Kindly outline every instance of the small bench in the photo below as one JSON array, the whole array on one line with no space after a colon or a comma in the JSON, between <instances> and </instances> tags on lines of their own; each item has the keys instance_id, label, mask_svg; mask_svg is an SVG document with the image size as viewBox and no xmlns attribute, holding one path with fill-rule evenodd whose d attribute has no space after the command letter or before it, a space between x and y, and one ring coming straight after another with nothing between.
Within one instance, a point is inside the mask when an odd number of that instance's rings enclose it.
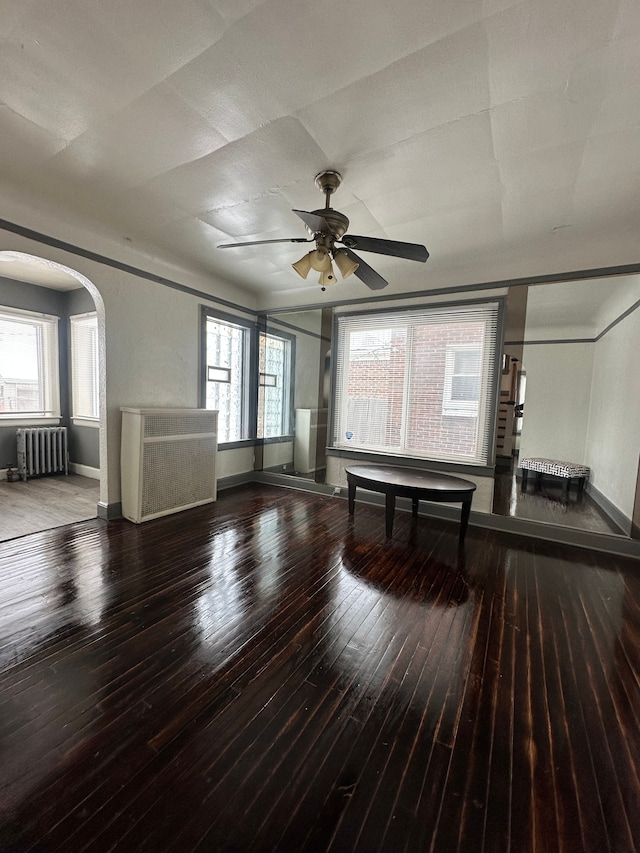
<instances>
[{"instance_id":1,"label":"small bench","mask_svg":"<svg viewBox=\"0 0 640 853\"><path fill-rule=\"evenodd\" d=\"M413 517L417 517L418 505L419 500L461 503L461 516L459 534L459 543L463 544L467 528L473 495L476 488L474 483L454 476L392 466L350 466L345 469L348 483L348 496L349 514L354 515L356 486L385 494L386 536L392 538L393 522L396 497L411 497Z\"/></svg>"},{"instance_id":2,"label":"small bench","mask_svg":"<svg viewBox=\"0 0 640 853\"><path fill-rule=\"evenodd\" d=\"M582 464L540 457L523 458L519 463L522 470L522 491L526 490L528 471L536 472L539 483L543 474L547 474L566 479L565 489L568 494L572 478L578 478L578 494L582 493L586 479L589 475L590 468Z\"/></svg>"}]
</instances>

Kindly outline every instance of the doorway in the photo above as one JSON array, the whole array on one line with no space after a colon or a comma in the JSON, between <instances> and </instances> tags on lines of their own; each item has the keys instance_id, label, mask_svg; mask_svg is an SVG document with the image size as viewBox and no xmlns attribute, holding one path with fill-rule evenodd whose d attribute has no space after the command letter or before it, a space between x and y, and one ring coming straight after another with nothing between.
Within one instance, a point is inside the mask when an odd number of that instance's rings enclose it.
<instances>
[{"instance_id":1,"label":"doorway","mask_svg":"<svg viewBox=\"0 0 640 853\"><path fill-rule=\"evenodd\" d=\"M104 430L106 405L104 371L98 369L104 358L104 303L95 285L79 272L54 261L20 252L2 251L0 255L0 397L0 501L2 505L0 541L95 517L106 472ZM17 475L17 429L49 428L63 426L70 473L48 473L49 465L41 465L41 475L28 477L26 482ZM46 322L49 329L46 349L41 325Z\"/></svg>"}]
</instances>

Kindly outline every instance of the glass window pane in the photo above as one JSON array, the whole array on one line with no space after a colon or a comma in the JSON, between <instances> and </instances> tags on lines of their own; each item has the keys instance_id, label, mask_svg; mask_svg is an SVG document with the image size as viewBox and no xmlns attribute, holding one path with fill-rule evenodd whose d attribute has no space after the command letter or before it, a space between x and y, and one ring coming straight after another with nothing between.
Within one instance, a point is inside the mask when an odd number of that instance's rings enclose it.
<instances>
[{"instance_id":1,"label":"glass window pane","mask_svg":"<svg viewBox=\"0 0 640 853\"><path fill-rule=\"evenodd\" d=\"M16 413L50 416L59 416L57 319L21 312L13 313L12 309L1 309L0 314L0 417L10 417Z\"/></svg>"},{"instance_id":2,"label":"glass window pane","mask_svg":"<svg viewBox=\"0 0 640 853\"><path fill-rule=\"evenodd\" d=\"M289 397L291 385L291 342L287 339L268 333L262 333L260 337L259 358L258 418L257 433L259 438L273 438L287 435L291 432L290 421Z\"/></svg>"},{"instance_id":3,"label":"glass window pane","mask_svg":"<svg viewBox=\"0 0 640 853\"><path fill-rule=\"evenodd\" d=\"M206 345L207 375L205 408L218 410L218 439L221 443L245 439L245 405L246 391L244 383L246 352L247 329L208 316L206 326Z\"/></svg>"},{"instance_id":4,"label":"glass window pane","mask_svg":"<svg viewBox=\"0 0 640 853\"><path fill-rule=\"evenodd\" d=\"M495 399L497 317L500 303L492 302L447 307L340 316L338 322L333 440L336 447L389 452L426 459L459 460L485 463L492 451L492 419L488 404Z\"/></svg>"},{"instance_id":5,"label":"glass window pane","mask_svg":"<svg viewBox=\"0 0 640 853\"><path fill-rule=\"evenodd\" d=\"M407 329L403 328L352 331L347 338L349 370L344 397L343 437L348 443L387 450L400 448L403 423L403 407Z\"/></svg>"}]
</instances>

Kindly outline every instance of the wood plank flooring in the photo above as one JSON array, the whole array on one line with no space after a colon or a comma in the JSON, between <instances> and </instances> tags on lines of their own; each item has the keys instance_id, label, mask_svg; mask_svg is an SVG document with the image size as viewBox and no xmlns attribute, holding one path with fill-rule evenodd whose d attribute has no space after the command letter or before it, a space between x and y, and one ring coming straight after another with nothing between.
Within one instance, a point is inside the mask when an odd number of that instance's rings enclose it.
<instances>
[{"instance_id":1,"label":"wood plank flooring","mask_svg":"<svg viewBox=\"0 0 640 853\"><path fill-rule=\"evenodd\" d=\"M593 532L617 535L627 535L612 518L611 519L586 491L579 495L575 481L567 496L564 483L560 478L546 477L539 484L534 477L530 478L526 490L522 492L521 483L512 473L496 473L495 480L493 510L495 514L560 525Z\"/></svg>"},{"instance_id":2,"label":"wood plank flooring","mask_svg":"<svg viewBox=\"0 0 640 853\"><path fill-rule=\"evenodd\" d=\"M392 541L384 541L384 508L360 504L350 520L345 500L254 484L222 493L214 505L146 523L86 521L0 544L0 849L3 853L225 851L421 851L469 853L635 853L640 847L640 563L470 527L464 550L457 549L457 524L397 514Z\"/></svg>"},{"instance_id":3,"label":"wood plank flooring","mask_svg":"<svg viewBox=\"0 0 640 853\"><path fill-rule=\"evenodd\" d=\"M96 517L99 497L99 481L75 474L46 476L15 482L0 481L0 541L6 540L78 521Z\"/></svg>"}]
</instances>

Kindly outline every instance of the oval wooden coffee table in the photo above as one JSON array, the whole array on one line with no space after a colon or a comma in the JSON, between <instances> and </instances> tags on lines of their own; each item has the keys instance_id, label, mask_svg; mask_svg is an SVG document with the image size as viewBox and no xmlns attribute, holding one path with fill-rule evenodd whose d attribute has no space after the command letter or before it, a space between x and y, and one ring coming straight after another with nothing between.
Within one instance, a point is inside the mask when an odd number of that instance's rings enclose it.
<instances>
[{"instance_id":1,"label":"oval wooden coffee table","mask_svg":"<svg viewBox=\"0 0 640 853\"><path fill-rule=\"evenodd\" d=\"M354 515L356 486L359 486L368 490L385 494L386 526L386 536L390 539L392 535L396 496L412 498L413 517L417 517L419 500L462 504L460 521L459 542L463 543L467 529L473 494L477 486L469 481L453 476L414 469L390 466L367 465L363 466L348 466L345 470L347 476L349 515Z\"/></svg>"}]
</instances>

